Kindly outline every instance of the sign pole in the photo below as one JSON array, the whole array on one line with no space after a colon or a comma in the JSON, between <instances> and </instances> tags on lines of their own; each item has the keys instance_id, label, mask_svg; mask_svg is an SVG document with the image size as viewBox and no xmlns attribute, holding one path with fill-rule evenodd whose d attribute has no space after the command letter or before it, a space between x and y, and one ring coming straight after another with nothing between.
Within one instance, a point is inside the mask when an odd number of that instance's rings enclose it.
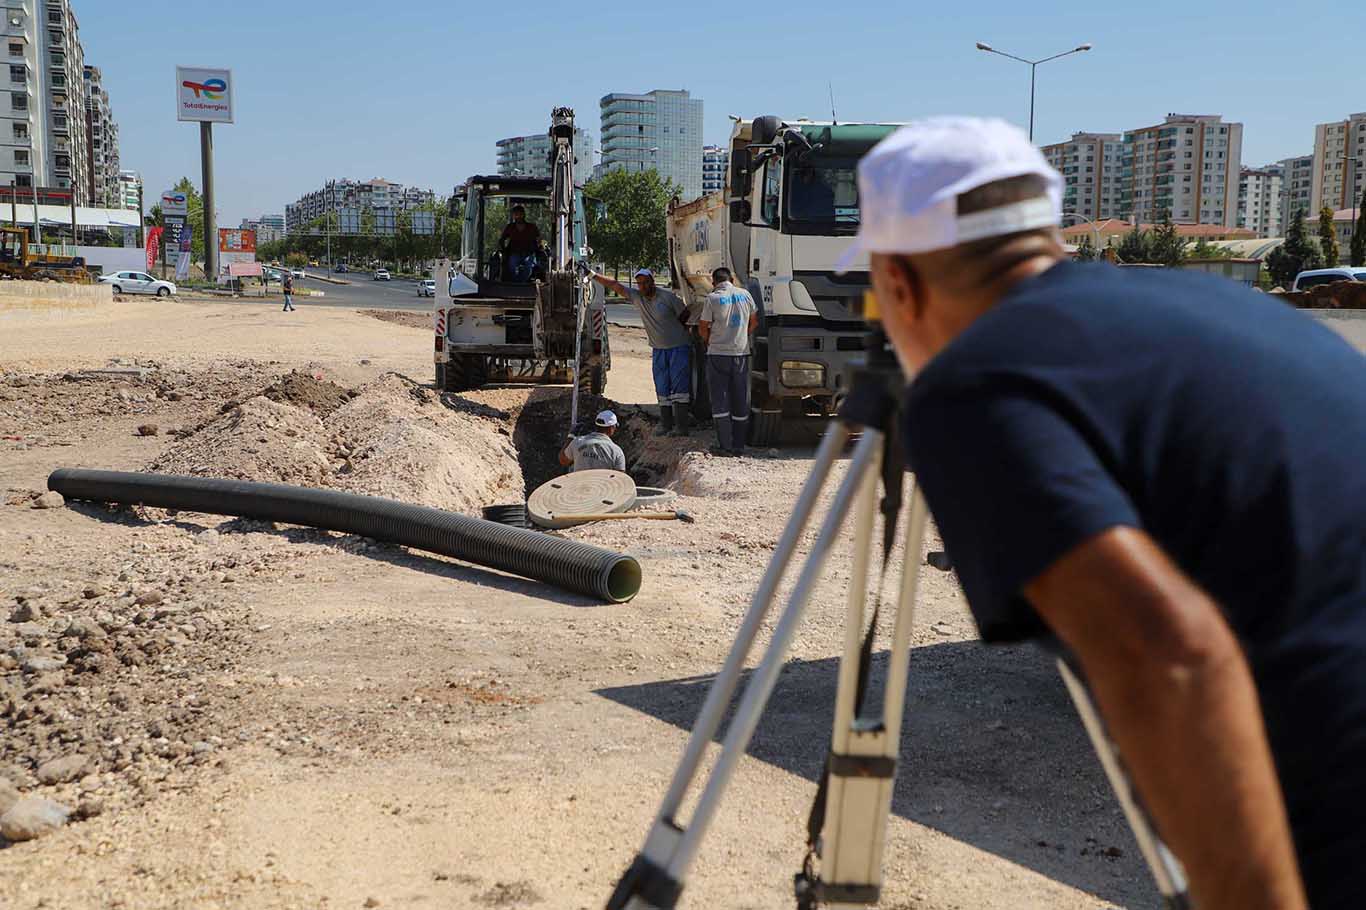
<instances>
[{"instance_id":1,"label":"sign pole","mask_svg":"<svg viewBox=\"0 0 1366 910\"><path fill-rule=\"evenodd\" d=\"M213 139L211 122L202 122L200 126L201 140L201 157L203 192L203 207L205 259L205 280L216 283L218 279L218 238L215 214L213 164Z\"/></svg>"}]
</instances>

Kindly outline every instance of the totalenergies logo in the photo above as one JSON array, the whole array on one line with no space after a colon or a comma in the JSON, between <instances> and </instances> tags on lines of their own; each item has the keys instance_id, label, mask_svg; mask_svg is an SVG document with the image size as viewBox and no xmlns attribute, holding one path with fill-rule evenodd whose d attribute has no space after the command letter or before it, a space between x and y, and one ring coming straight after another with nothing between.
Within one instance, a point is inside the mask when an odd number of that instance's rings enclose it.
<instances>
[{"instance_id":1,"label":"totalenergies logo","mask_svg":"<svg viewBox=\"0 0 1366 910\"><path fill-rule=\"evenodd\" d=\"M188 80L182 81L182 87L193 91L196 99L202 97L208 100L220 100L227 92L227 82L220 78L212 78L201 83Z\"/></svg>"},{"instance_id":2,"label":"totalenergies logo","mask_svg":"<svg viewBox=\"0 0 1366 910\"><path fill-rule=\"evenodd\" d=\"M183 193L170 193L162 195L162 202L177 206L184 206L187 201L187 196Z\"/></svg>"}]
</instances>

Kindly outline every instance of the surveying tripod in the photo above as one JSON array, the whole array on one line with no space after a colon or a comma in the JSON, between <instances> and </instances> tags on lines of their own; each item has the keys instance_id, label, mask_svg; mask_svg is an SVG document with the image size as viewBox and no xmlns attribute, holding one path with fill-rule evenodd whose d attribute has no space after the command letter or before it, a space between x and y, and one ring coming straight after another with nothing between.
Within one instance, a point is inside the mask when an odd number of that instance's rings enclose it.
<instances>
[{"instance_id":1,"label":"surveying tripod","mask_svg":"<svg viewBox=\"0 0 1366 910\"><path fill-rule=\"evenodd\" d=\"M795 634L847 516L854 511L854 549L848 593L844 649L839 668L832 738L825 771L808 824L808 855L794 881L798 910L831 907L862 907L880 900L883 855L898 759L920 559L929 513L918 487L911 494L888 665L879 712L864 705L880 602L902 507L903 466L896 437L900 371L880 326L869 334L867 363L856 375L850 392L816 452L813 466L724 663L708 693L679 764L643 846L607 902L607 910L671 910L676 907L690 867L772 693ZM1134 792L1085 686L1064 658L1057 661L1060 672L1169 910L1189 908L1183 869L1156 834ZM722 747L686 828L678 816L685 797L699 772L709 743L719 731L750 652L838 457L857 436L850 462L760 662L727 729ZM879 510L884 517L882 574L872 620L864 632L875 519Z\"/></svg>"}]
</instances>

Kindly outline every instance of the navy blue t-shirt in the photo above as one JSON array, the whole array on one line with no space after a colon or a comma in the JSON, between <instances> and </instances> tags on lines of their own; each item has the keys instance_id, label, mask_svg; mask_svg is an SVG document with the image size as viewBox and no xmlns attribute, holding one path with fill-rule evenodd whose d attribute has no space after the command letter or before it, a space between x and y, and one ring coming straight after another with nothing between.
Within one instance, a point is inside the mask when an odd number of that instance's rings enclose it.
<instances>
[{"instance_id":1,"label":"navy blue t-shirt","mask_svg":"<svg viewBox=\"0 0 1366 910\"><path fill-rule=\"evenodd\" d=\"M1047 636L1047 629L1022 596L1022 587L1077 545L1116 525L1143 529L1220 606L1245 650L1255 681L1313 907L1362 906L1355 865L1366 850L1366 388L1366 359L1334 332L1283 303L1221 279L1176 271L1063 263L1019 285L935 357L908 387L904 415L908 459L927 498L985 641L1008 641Z\"/></svg>"}]
</instances>

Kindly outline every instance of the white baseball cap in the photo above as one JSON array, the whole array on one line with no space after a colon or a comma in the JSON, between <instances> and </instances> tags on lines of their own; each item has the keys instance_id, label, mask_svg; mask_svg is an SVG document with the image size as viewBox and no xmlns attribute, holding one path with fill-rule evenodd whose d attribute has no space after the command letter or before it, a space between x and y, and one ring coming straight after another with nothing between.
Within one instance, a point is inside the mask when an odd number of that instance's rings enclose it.
<instances>
[{"instance_id":1,"label":"white baseball cap","mask_svg":"<svg viewBox=\"0 0 1366 910\"><path fill-rule=\"evenodd\" d=\"M595 422L598 427L614 427L618 425L618 419L614 412L610 410L603 410L597 414Z\"/></svg>"},{"instance_id":2,"label":"white baseball cap","mask_svg":"<svg viewBox=\"0 0 1366 910\"><path fill-rule=\"evenodd\" d=\"M967 117L935 117L911 123L882 140L857 165L861 212L859 234L835 266L838 273L846 272L859 256L872 253L914 254L949 248L960 243L1060 224L1062 178L1020 129L1002 120ZM1037 175L1046 181L1046 196L960 216L955 203L959 195L987 184L1024 175Z\"/></svg>"},{"instance_id":3,"label":"white baseball cap","mask_svg":"<svg viewBox=\"0 0 1366 910\"><path fill-rule=\"evenodd\" d=\"M640 268L634 275L634 277L648 277L653 278L654 276L653 272L647 268Z\"/></svg>"}]
</instances>

